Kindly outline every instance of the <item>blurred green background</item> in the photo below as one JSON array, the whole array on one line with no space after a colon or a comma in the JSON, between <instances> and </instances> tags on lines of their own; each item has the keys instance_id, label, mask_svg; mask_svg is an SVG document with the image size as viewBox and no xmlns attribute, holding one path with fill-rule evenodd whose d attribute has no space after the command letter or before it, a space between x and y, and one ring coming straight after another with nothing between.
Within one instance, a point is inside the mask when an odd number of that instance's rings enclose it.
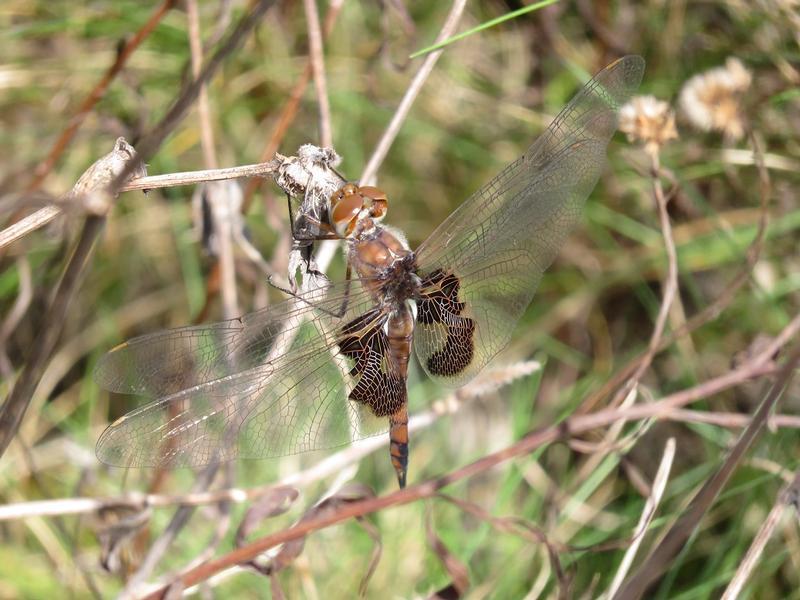
<instances>
[{"instance_id":1,"label":"blurred green background","mask_svg":"<svg viewBox=\"0 0 800 600\"><path fill-rule=\"evenodd\" d=\"M791 2L577 2L563 1L456 42L445 49L377 176L392 202L386 222L404 230L414 248L473 191L523 152L588 76L624 53L642 54L648 63L641 91L674 104L687 79L736 56L752 73L753 84L742 99L742 115L764 145L772 186L766 242L748 281L719 317L660 353L642 382L656 398L726 372L754 340L777 333L797 311L800 300L798 169L800 162L800 13ZM543 362L544 370L478 400L412 437L409 484L447 473L564 416L647 344L660 301L666 262L643 151L618 134L609 150L609 165L587 204L583 223L560 252L499 365L530 356ZM85 274L63 334L14 444L0 461L0 491L3 503L81 496L109 496L132 490L184 493L191 489L194 475L186 470L161 475L155 483L153 471L108 469L95 461L93 445L107 423L135 406L135 398L110 397L91 381L91 368L104 352L130 336L222 316L215 296L203 312L211 263L193 229L191 186L121 194ZM448 488L447 493L480 505L497 517L520 517L542 529L552 540L581 549L560 553L571 597L593 598L608 588L645 502L636 476L651 482L668 436L676 437L677 453L665 497L640 553L649 548L718 465L739 430L709 425L658 421L631 447L615 448L587 472L588 456L559 443ZM158 4L125 1L82 3L5 1L0 8L0 193L20 192L80 104L114 61L118 45L144 25ZM741 267L759 219L759 182L749 143L694 129L678 112L679 139L667 144L660 159L679 189L669 208L678 248L682 307L690 317L720 295ZM449 2L346 2L324 47L335 148L344 159L340 171L357 179L422 59L408 60L408 54L433 42L449 9ZM425 597L448 584L449 575L425 538L426 510L442 542L469 569L469 598L539 598L558 594L545 547L504 532L444 501L433 500L382 511L371 518L380 536L383 555L366 589L369 597ZM308 39L302 2L279 2L212 81L208 93L220 167L257 162L308 59ZM798 460L797 431L782 428L763 436L667 573L651 591L656 598L707 598L721 593ZM0 529L0 597L107 597L119 592L144 551L169 520L172 509L155 509L145 531L123 549L123 574L101 570L96 517L38 517L5 522ZM41 187L56 196L67 192L83 171L122 135L133 144L163 116L190 73L186 11L179 7L169 12L113 81ZM3 251L0 279L0 314L8 315L21 292L25 256L34 292L25 316L4 343L8 374L19 374L81 218L70 214ZM300 558L276 576L287 598L347 598L356 596L375 542L352 521L311 535ZM787 518L767 547L746 589L746 598L800 598L800 530ZM267 180L257 190L245 221L252 242L277 269L285 268L288 218L283 193ZM151 175L203 168L198 111L192 110L147 165ZM159 565L159 575L179 569L203 553L220 518L212 508L201 508ZM257 486L317 463L325 453L236 464L236 485ZM278 149L292 155L300 144L319 141L317 105L312 84ZM240 310L247 312L279 298L245 257L237 255ZM751 412L766 383L752 382L692 406L703 410ZM397 486L383 445L349 475L383 494ZM241 571L213 584L218 597L272 597L268 578ZM201 2L200 23L204 41L246 12L248 2ZM263 523L260 534L290 525L330 488L331 478L309 487L287 514ZM458 30L478 25L522 6L523 2L469 2ZM444 396L413 366L410 381L411 411L418 412ZM234 531L246 507L237 504L219 552L232 548ZM796 413L799 404L796 386L785 398L781 412ZM344 271L340 254L330 271L335 279ZM0 389L5 397L12 377L4 375ZM592 549L613 540L622 548Z\"/></svg>"}]
</instances>

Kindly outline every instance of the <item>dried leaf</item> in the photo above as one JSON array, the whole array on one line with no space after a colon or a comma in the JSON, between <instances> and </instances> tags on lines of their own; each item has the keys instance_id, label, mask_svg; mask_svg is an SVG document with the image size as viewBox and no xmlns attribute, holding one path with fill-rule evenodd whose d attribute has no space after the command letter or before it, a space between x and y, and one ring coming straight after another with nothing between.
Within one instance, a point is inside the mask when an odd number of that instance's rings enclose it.
<instances>
[{"instance_id":1,"label":"dried leaf","mask_svg":"<svg viewBox=\"0 0 800 600\"><path fill-rule=\"evenodd\" d=\"M130 544L136 536L148 523L152 513L151 509L137 509L130 506L122 506L102 509L96 515L95 531L101 546L100 565L107 571L113 573L122 573L129 562L128 556Z\"/></svg>"}]
</instances>

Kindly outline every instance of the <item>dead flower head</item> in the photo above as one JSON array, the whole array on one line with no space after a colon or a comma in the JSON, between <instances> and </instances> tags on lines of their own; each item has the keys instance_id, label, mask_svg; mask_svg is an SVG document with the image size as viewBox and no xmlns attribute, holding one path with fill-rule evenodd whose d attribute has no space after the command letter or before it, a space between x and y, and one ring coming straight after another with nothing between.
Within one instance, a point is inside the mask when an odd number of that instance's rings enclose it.
<instances>
[{"instance_id":1,"label":"dead flower head","mask_svg":"<svg viewBox=\"0 0 800 600\"><path fill-rule=\"evenodd\" d=\"M656 154L666 142L678 137L675 122L675 114L667 102L659 100L651 95L635 97L620 109L620 120L619 127L622 132L626 134L629 140L644 144L646 151L651 154Z\"/></svg>"},{"instance_id":2,"label":"dead flower head","mask_svg":"<svg viewBox=\"0 0 800 600\"><path fill-rule=\"evenodd\" d=\"M745 128L740 105L741 98L751 85L752 75L737 58L729 57L724 67L717 67L693 77L686 82L680 94L680 104L682 111L692 125L704 131L716 130L722 132L727 138L735 140L743 136Z\"/></svg>"}]
</instances>

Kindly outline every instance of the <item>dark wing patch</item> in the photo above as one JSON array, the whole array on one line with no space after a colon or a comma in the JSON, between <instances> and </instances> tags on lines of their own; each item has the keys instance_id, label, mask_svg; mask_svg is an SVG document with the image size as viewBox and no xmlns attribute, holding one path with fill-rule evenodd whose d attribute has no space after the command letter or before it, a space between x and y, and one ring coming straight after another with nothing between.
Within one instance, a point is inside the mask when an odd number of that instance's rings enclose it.
<instances>
[{"instance_id":1,"label":"dark wing patch","mask_svg":"<svg viewBox=\"0 0 800 600\"><path fill-rule=\"evenodd\" d=\"M431 354L426 361L428 370L432 375L453 376L463 372L473 359L475 322L471 319L462 315L466 305L459 298L460 280L452 273L446 273L441 269L437 269L421 281L421 298L417 304L417 320L420 324L427 325L440 324L446 328L446 337L441 348Z\"/></svg>"},{"instance_id":2,"label":"dark wing patch","mask_svg":"<svg viewBox=\"0 0 800 600\"><path fill-rule=\"evenodd\" d=\"M337 341L341 354L355 362L349 374L359 380L348 396L351 400L367 405L376 416L383 417L393 414L406 403L406 388L405 379L396 371L389 349L389 340L384 328L389 314L376 307L348 323L341 330L341 336Z\"/></svg>"}]
</instances>

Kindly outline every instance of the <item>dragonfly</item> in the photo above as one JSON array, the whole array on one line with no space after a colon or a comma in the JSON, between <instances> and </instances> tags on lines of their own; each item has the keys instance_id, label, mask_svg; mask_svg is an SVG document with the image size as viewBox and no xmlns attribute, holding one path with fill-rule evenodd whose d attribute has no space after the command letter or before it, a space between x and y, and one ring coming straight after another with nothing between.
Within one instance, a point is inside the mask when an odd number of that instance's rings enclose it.
<instances>
[{"instance_id":1,"label":"dragonfly","mask_svg":"<svg viewBox=\"0 0 800 600\"><path fill-rule=\"evenodd\" d=\"M529 149L465 201L414 251L401 232L382 223L388 207L387 195L377 188L349 183L333 194L321 229L346 243L347 279L292 294L285 301L235 319L168 330L137 337L114 348L98 360L95 381L110 391L148 397L150 401L113 422L100 436L95 453L103 463L125 467L196 467L235 459L268 458L336 447L389 430L389 455L401 489L406 484L409 452L407 378L412 351L429 377L448 386L463 386L506 346L543 275L581 215L583 205L604 168L608 144L617 128L617 111L637 90L645 67L641 56L625 56L605 68L583 86Z\"/></svg>"}]
</instances>

